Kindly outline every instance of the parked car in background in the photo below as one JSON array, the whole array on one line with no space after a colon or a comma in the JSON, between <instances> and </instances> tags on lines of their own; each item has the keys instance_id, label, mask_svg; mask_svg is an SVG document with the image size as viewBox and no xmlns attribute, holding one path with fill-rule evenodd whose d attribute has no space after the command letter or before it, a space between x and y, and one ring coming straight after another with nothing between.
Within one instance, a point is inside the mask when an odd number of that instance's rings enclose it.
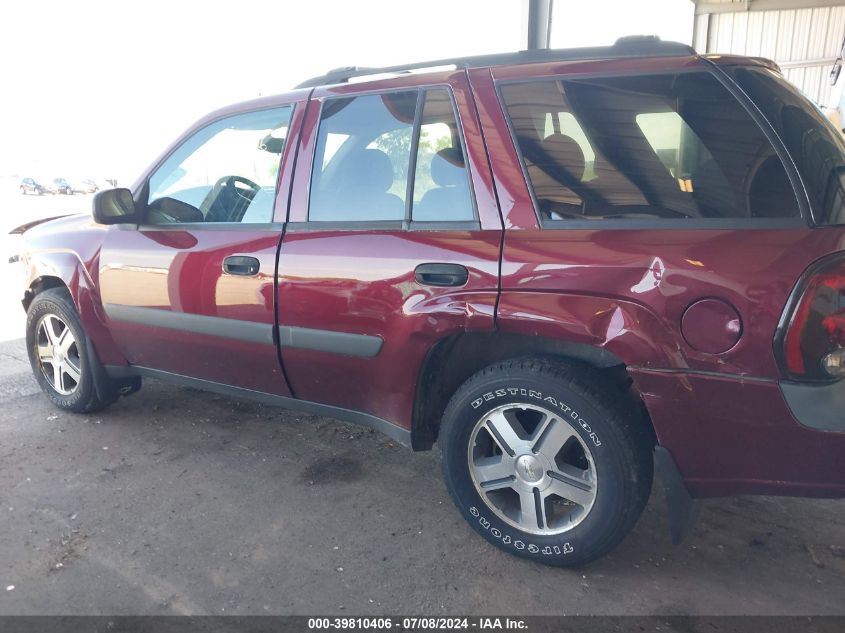
<instances>
[{"instance_id":1,"label":"parked car in background","mask_svg":"<svg viewBox=\"0 0 845 633\"><path fill-rule=\"evenodd\" d=\"M96 182L90 179L79 179L71 181L71 185L73 193L84 193L82 194L94 193L98 191L99 187Z\"/></svg>"},{"instance_id":2,"label":"parked car in background","mask_svg":"<svg viewBox=\"0 0 845 633\"><path fill-rule=\"evenodd\" d=\"M70 195L74 192L71 186L65 178L55 178L47 182L46 187L47 191L54 194L61 194Z\"/></svg>"},{"instance_id":3,"label":"parked car in background","mask_svg":"<svg viewBox=\"0 0 845 633\"><path fill-rule=\"evenodd\" d=\"M93 412L138 389L145 375L373 426L416 451L440 445L445 483L460 513L480 535L507 553L559 566L582 565L611 551L629 533L646 505L657 469L667 490L669 524L676 542L688 530L699 498L748 493L845 498L845 141L769 61L731 56L701 56L685 45L638 37L603 48L529 51L377 69L342 69L306 82L298 90L216 111L187 131L129 188L97 193L93 215L56 219L23 232L27 347L35 377L51 402L67 412Z\"/></svg>"},{"instance_id":4,"label":"parked car in background","mask_svg":"<svg viewBox=\"0 0 845 633\"><path fill-rule=\"evenodd\" d=\"M21 194L30 194L43 195L47 190L47 188L39 182L32 178L26 177L21 180L20 189Z\"/></svg>"}]
</instances>

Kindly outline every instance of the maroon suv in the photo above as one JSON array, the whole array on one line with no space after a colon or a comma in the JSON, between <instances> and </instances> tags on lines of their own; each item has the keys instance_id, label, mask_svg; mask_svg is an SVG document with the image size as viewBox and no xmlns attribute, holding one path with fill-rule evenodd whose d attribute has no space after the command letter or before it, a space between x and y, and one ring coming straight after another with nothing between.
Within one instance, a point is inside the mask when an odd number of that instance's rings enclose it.
<instances>
[{"instance_id":1,"label":"maroon suv","mask_svg":"<svg viewBox=\"0 0 845 633\"><path fill-rule=\"evenodd\" d=\"M524 52L379 69L339 69L283 95L253 101L214 112L184 133L131 188L99 192L92 216L53 220L25 231L27 343L35 376L52 402L67 411L92 412L139 388L141 377L153 377L369 425L418 451L439 444L446 484L459 510L479 534L508 552L553 565L578 565L606 554L631 530L649 498L655 467L663 476L674 538L682 537L701 498L748 493L840 497L845 495L845 150L840 134L764 59L697 55L689 46L635 37L604 48Z\"/></svg>"}]
</instances>

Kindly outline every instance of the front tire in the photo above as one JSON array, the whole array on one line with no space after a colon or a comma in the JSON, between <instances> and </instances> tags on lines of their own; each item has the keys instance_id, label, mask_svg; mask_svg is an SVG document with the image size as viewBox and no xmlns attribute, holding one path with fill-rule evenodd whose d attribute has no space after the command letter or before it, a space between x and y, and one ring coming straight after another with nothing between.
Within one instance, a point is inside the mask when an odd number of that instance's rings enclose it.
<instances>
[{"instance_id":1,"label":"front tire","mask_svg":"<svg viewBox=\"0 0 845 633\"><path fill-rule=\"evenodd\" d=\"M595 369L581 364L568 364L542 359L519 359L493 365L476 374L456 392L445 411L438 441L442 452L442 468L448 490L462 515L484 538L509 553L549 565L576 566L593 561L614 549L634 526L648 500L652 483L651 436L635 408L620 389L605 380Z\"/></svg>"},{"instance_id":2,"label":"front tire","mask_svg":"<svg viewBox=\"0 0 845 633\"><path fill-rule=\"evenodd\" d=\"M65 288L53 288L43 291L34 298L27 313L26 340L31 366L38 384L54 405L63 410L80 413L101 410L113 402L119 395L113 384L94 384L99 374L96 370L97 359L91 357L86 336L72 300Z\"/></svg>"}]
</instances>

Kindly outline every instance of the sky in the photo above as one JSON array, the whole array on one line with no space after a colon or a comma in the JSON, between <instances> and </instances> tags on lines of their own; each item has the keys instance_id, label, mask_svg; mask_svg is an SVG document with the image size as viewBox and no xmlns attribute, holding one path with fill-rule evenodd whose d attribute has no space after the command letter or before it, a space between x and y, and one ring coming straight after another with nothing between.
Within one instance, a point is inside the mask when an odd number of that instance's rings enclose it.
<instances>
[{"instance_id":1,"label":"sky","mask_svg":"<svg viewBox=\"0 0 845 633\"><path fill-rule=\"evenodd\" d=\"M448 57L519 50L525 47L524 0L310 0L303 2L277 0L120 2L96 0L4 0L0 9L0 75L4 89L0 101L0 176L117 178L125 187L188 126L211 110L235 102L286 91L304 79L342 65L381 66ZM694 6L690 0L555 0L551 41L552 48L609 44L621 35L647 33L690 44Z\"/></svg>"}]
</instances>

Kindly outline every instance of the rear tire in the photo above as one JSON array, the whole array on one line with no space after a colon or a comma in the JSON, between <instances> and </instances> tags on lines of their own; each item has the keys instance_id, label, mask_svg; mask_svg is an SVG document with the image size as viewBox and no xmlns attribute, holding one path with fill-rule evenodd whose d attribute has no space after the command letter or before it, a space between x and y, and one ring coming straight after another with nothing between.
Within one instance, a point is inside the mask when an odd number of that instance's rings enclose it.
<instances>
[{"instance_id":1,"label":"rear tire","mask_svg":"<svg viewBox=\"0 0 845 633\"><path fill-rule=\"evenodd\" d=\"M597 559L614 549L632 529L648 501L653 477L651 432L625 393L590 366L543 359L517 359L489 366L468 380L455 394L447 406L439 434L444 480L454 502L469 524L487 540L507 552L545 564L557 566L579 566Z\"/></svg>"},{"instance_id":2,"label":"rear tire","mask_svg":"<svg viewBox=\"0 0 845 633\"><path fill-rule=\"evenodd\" d=\"M93 355L75 307L66 289L62 288L51 288L40 293L32 300L27 313L26 340L32 370L40 387L55 406L63 410L80 413L94 412L105 408L118 398L119 392L115 384L106 378L100 369L99 362Z\"/></svg>"}]
</instances>

